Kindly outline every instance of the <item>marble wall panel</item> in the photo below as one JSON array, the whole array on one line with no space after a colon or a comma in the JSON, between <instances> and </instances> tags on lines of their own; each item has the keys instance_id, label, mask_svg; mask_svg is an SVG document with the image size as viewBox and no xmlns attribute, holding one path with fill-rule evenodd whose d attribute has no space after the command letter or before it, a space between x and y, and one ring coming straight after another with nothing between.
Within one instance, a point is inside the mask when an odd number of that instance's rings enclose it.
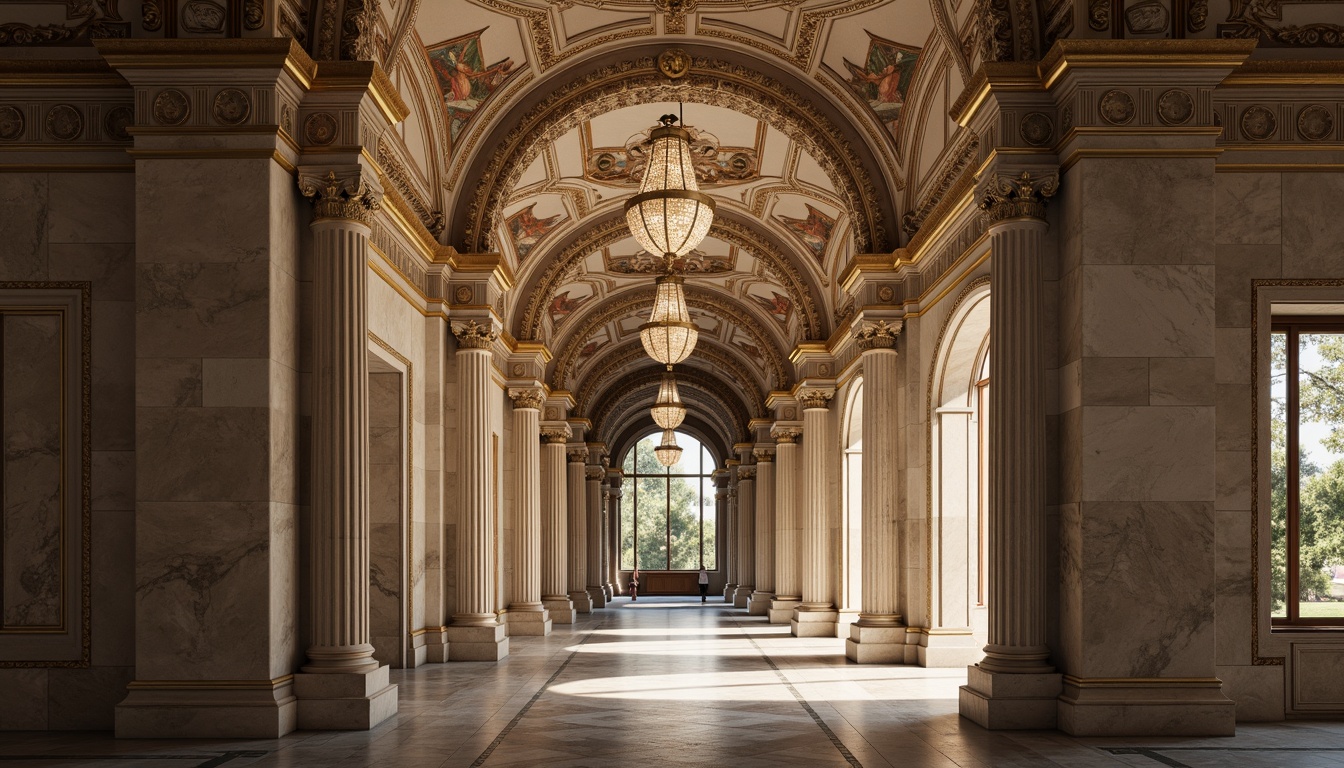
<instances>
[{"instance_id":1,"label":"marble wall panel","mask_svg":"<svg viewBox=\"0 0 1344 768\"><path fill-rule=\"evenodd\" d=\"M303 660L303 650L307 647L301 636L299 617L302 615L300 601L300 525L302 508L296 505L271 501L270 506L269 585L270 619L270 674L272 678L280 677L298 668Z\"/></svg>"},{"instance_id":2,"label":"marble wall panel","mask_svg":"<svg viewBox=\"0 0 1344 768\"><path fill-rule=\"evenodd\" d=\"M1150 358L1148 362L1149 376L1149 404L1157 406L1208 406L1214 404L1214 357L1192 357L1188 358Z\"/></svg>"},{"instance_id":3,"label":"marble wall panel","mask_svg":"<svg viewBox=\"0 0 1344 768\"><path fill-rule=\"evenodd\" d=\"M50 669L49 674L49 702L48 728L52 730L110 730L113 726L114 706L125 697L126 686L135 676L134 667L94 667L86 669Z\"/></svg>"},{"instance_id":4,"label":"marble wall panel","mask_svg":"<svg viewBox=\"0 0 1344 768\"><path fill-rule=\"evenodd\" d=\"M271 360L269 374L270 423L269 428L270 471L269 486L271 500L289 503L300 503L299 485L308 481L307 467L301 465L301 453L309 442L311 433L301 421L302 415L300 399L300 373L286 364Z\"/></svg>"},{"instance_id":5,"label":"marble wall panel","mask_svg":"<svg viewBox=\"0 0 1344 768\"><path fill-rule=\"evenodd\" d=\"M268 499L270 470L267 447L269 438L269 411L264 408L145 408L137 408L137 493L140 501L254 501Z\"/></svg>"},{"instance_id":6,"label":"marble wall panel","mask_svg":"<svg viewBox=\"0 0 1344 768\"><path fill-rule=\"evenodd\" d=\"M1214 409L1206 407L1084 407L1081 426L1082 501L1132 501L1147 500L1212 502L1215 494L1215 463L1212 449L1214 430Z\"/></svg>"},{"instance_id":7,"label":"marble wall panel","mask_svg":"<svg viewBox=\"0 0 1344 768\"><path fill-rule=\"evenodd\" d=\"M268 159L174 159L168 160L147 159L137 164L133 197L137 203L139 262L191 264L251 265L271 259L272 234L271 222L275 212L268 192L275 163ZM294 188L292 180L283 185Z\"/></svg>"},{"instance_id":8,"label":"marble wall panel","mask_svg":"<svg viewBox=\"0 0 1344 768\"><path fill-rule=\"evenodd\" d=\"M75 383L66 380L61 357L64 319L58 314L11 315L0 315L0 347L8 360L24 360L25 365L5 365L0 385L0 441L3 445L3 503L0 510L0 587L3 591L0 618L6 628L57 627L63 623L62 570L63 528L78 519L65 506L74 502L77 489L66 489L64 458L66 449L62 428L65 413L60 394Z\"/></svg>"},{"instance_id":9,"label":"marble wall panel","mask_svg":"<svg viewBox=\"0 0 1344 768\"><path fill-rule=\"evenodd\" d=\"M1279 666L1218 666L1216 672L1223 685L1223 692L1236 703L1236 722L1265 722L1282 721L1284 717L1285 685L1284 668Z\"/></svg>"},{"instance_id":10,"label":"marble wall panel","mask_svg":"<svg viewBox=\"0 0 1344 768\"><path fill-rule=\"evenodd\" d=\"M406 597L404 479L403 459L404 449L402 375L397 373L376 373L368 375L368 449L369 471L370 568L369 583L370 629L378 661L397 667L404 666L404 601Z\"/></svg>"},{"instance_id":11,"label":"marble wall panel","mask_svg":"<svg viewBox=\"0 0 1344 768\"><path fill-rule=\"evenodd\" d=\"M1083 390L1082 361L1075 360L1058 369L1056 373L1059 382L1056 388L1057 400L1046 409L1048 414L1055 415L1063 413L1081 406L1083 402L1082 394Z\"/></svg>"},{"instance_id":12,"label":"marble wall panel","mask_svg":"<svg viewBox=\"0 0 1344 768\"><path fill-rule=\"evenodd\" d=\"M143 358L136 359L135 406L161 406L200 407L203 402L203 364L200 358Z\"/></svg>"},{"instance_id":13,"label":"marble wall panel","mask_svg":"<svg viewBox=\"0 0 1344 768\"><path fill-rule=\"evenodd\" d=\"M1248 451L1217 451L1216 456L1216 497L1215 502L1219 510L1250 510L1252 505L1251 481L1252 475L1252 453Z\"/></svg>"},{"instance_id":14,"label":"marble wall panel","mask_svg":"<svg viewBox=\"0 0 1344 768\"><path fill-rule=\"evenodd\" d=\"M1329 645L1310 645L1299 643L1292 646L1291 665L1292 686L1291 705L1294 710L1305 711L1320 711L1337 710L1344 705L1344 645L1333 643Z\"/></svg>"},{"instance_id":15,"label":"marble wall panel","mask_svg":"<svg viewBox=\"0 0 1344 768\"><path fill-rule=\"evenodd\" d=\"M1219 245L1217 249L1216 276L1217 305L1216 310L1216 323L1218 327L1237 327L1246 328L1251 325L1252 309L1251 279L1275 279L1281 276L1282 254L1283 248L1276 245Z\"/></svg>"},{"instance_id":16,"label":"marble wall panel","mask_svg":"<svg viewBox=\"0 0 1344 768\"><path fill-rule=\"evenodd\" d=\"M1082 305L1084 298L1083 268L1077 268L1064 273L1058 282L1059 302L1058 321L1058 364L1062 366L1080 359L1083 355L1083 338Z\"/></svg>"},{"instance_id":17,"label":"marble wall panel","mask_svg":"<svg viewBox=\"0 0 1344 768\"><path fill-rule=\"evenodd\" d=\"M1084 357L1212 357L1214 353L1214 268L1209 265L1086 266L1082 268L1083 303L1087 308L1082 321Z\"/></svg>"},{"instance_id":18,"label":"marble wall panel","mask_svg":"<svg viewBox=\"0 0 1344 768\"><path fill-rule=\"evenodd\" d=\"M1284 214L1282 176L1277 173L1220 173L1215 177L1215 202L1216 242L1220 244L1280 244Z\"/></svg>"},{"instance_id":19,"label":"marble wall panel","mask_svg":"<svg viewBox=\"0 0 1344 768\"><path fill-rule=\"evenodd\" d=\"M50 200L49 236L52 243L130 243L136 241L135 219L130 214L136 199L136 177L128 173L83 174L79 173L57 173L50 176Z\"/></svg>"},{"instance_id":20,"label":"marble wall panel","mask_svg":"<svg viewBox=\"0 0 1344 768\"><path fill-rule=\"evenodd\" d=\"M1083 264L1207 264L1213 263L1214 221L1208 214L1215 199L1211 159L1091 159L1080 174L1084 205L1080 205L1082 230L1078 237L1082 245L1081 260Z\"/></svg>"},{"instance_id":21,"label":"marble wall panel","mask_svg":"<svg viewBox=\"0 0 1344 768\"><path fill-rule=\"evenodd\" d=\"M1230 328L1218 327L1215 333L1215 355L1214 384L1240 384L1249 387L1253 377L1250 359L1251 343L1251 333L1249 328Z\"/></svg>"},{"instance_id":22,"label":"marble wall panel","mask_svg":"<svg viewBox=\"0 0 1344 768\"><path fill-rule=\"evenodd\" d=\"M276 262L270 263L270 282L269 286L270 316L268 320L270 356L272 360L291 368L298 369L300 365L301 321L300 284Z\"/></svg>"},{"instance_id":23,"label":"marble wall panel","mask_svg":"<svg viewBox=\"0 0 1344 768\"><path fill-rule=\"evenodd\" d=\"M247 262L225 263L145 263L137 266L137 354L142 357L180 357L186 352L204 357L268 357L269 267Z\"/></svg>"},{"instance_id":24,"label":"marble wall panel","mask_svg":"<svg viewBox=\"0 0 1344 768\"><path fill-rule=\"evenodd\" d=\"M1060 668L1070 670L1079 668L1083 661L1083 572L1085 568L1083 544L1083 526L1081 516L1081 505L1077 503L1065 503L1058 506L1058 585L1058 643L1055 647Z\"/></svg>"},{"instance_id":25,"label":"marble wall panel","mask_svg":"<svg viewBox=\"0 0 1344 768\"><path fill-rule=\"evenodd\" d=\"M270 605L271 584L272 510L271 502L143 502L138 503L136 525L137 678L152 680L230 680L271 678Z\"/></svg>"},{"instance_id":26,"label":"marble wall panel","mask_svg":"<svg viewBox=\"0 0 1344 768\"><path fill-rule=\"evenodd\" d=\"M1248 564L1252 557L1250 512L1242 510L1220 510L1215 513L1216 552L1215 561L1216 593L1215 604L1217 618L1216 663L1227 665L1248 664L1252 661L1251 638L1251 601L1253 585Z\"/></svg>"},{"instance_id":27,"label":"marble wall panel","mask_svg":"<svg viewBox=\"0 0 1344 768\"><path fill-rule=\"evenodd\" d=\"M1080 401L1085 405L1149 405L1149 359L1141 357L1086 357L1080 363L1082 392Z\"/></svg>"},{"instance_id":28,"label":"marble wall panel","mask_svg":"<svg viewBox=\"0 0 1344 768\"><path fill-rule=\"evenodd\" d=\"M1251 407L1251 390L1244 384L1215 384L1217 411L1217 438L1216 449L1220 451L1248 451L1252 449L1254 441Z\"/></svg>"},{"instance_id":29,"label":"marble wall panel","mask_svg":"<svg viewBox=\"0 0 1344 768\"><path fill-rule=\"evenodd\" d=\"M92 281L92 297L95 302L110 301L133 302L135 298L135 248L133 243L82 243L74 244L53 242L48 247L49 260L48 279L58 281ZM95 313L95 320L102 319Z\"/></svg>"},{"instance_id":30,"label":"marble wall panel","mask_svg":"<svg viewBox=\"0 0 1344 768\"><path fill-rule=\"evenodd\" d=\"M91 455L91 509L96 512L102 510L134 510L135 453L131 451L93 451Z\"/></svg>"},{"instance_id":31,"label":"marble wall panel","mask_svg":"<svg viewBox=\"0 0 1344 768\"><path fill-rule=\"evenodd\" d=\"M1338 277L1344 269L1344 216L1340 215L1339 201L1344 198L1344 173L1285 173L1282 178L1283 194L1283 277Z\"/></svg>"},{"instance_id":32,"label":"marble wall panel","mask_svg":"<svg viewBox=\"0 0 1344 768\"><path fill-rule=\"evenodd\" d=\"M1075 165L1062 173L1058 192L1047 214L1053 230L1058 230L1057 241L1059 245L1059 273L1061 277L1074 271L1082 266L1084 221L1083 202L1083 169Z\"/></svg>"},{"instance_id":33,"label":"marble wall panel","mask_svg":"<svg viewBox=\"0 0 1344 768\"><path fill-rule=\"evenodd\" d=\"M1213 674L1213 662L1215 578L1213 505L1208 502L1084 502L1081 506L1080 558L1082 650L1081 664L1069 668L1070 673L1083 677L1207 677Z\"/></svg>"},{"instance_id":34,"label":"marble wall panel","mask_svg":"<svg viewBox=\"0 0 1344 768\"><path fill-rule=\"evenodd\" d=\"M135 517L133 509L119 510L97 510L92 516L91 566L93 575L91 600L93 639L91 662L95 667L132 667L135 662Z\"/></svg>"},{"instance_id":35,"label":"marble wall panel","mask_svg":"<svg viewBox=\"0 0 1344 768\"><path fill-rule=\"evenodd\" d=\"M3 245L3 256L0 260L0 280L22 281L48 279L49 179L47 174L35 173L0 173L0 209L6 213L0 217L0 241Z\"/></svg>"},{"instance_id":36,"label":"marble wall panel","mask_svg":"<svg viewBox=\"0 0 1344 768\"><path fill-rule=\"evenodd\" d=\"M135 304L127 301L93 301L92 314L98 330L92 334L92 447L96 450L131 450L135 448L134 395Z\"/></svg>"},{"instance_id":37,"label":"marble wall panel","mask_svg":"<svg viewBox=\"0 0 1344 768\"><path fill-rule=\"evenodd\" d=\"M270 403L271 361L264 358L206 358L201 360L202 374L202 406L207 407L267 407Z\"/></svg>"},{"instance_id":38,"label":"marble wall panel","mask_svg":"<svg viewBox=\"0 0 1344 768\"><path fill-rule=\"evenodd\" d=\"M0 699L0 730L45 730L48 726L48 670L43 668L0 668L0 687L5 693Z\"/></svg>"}]
</instances>

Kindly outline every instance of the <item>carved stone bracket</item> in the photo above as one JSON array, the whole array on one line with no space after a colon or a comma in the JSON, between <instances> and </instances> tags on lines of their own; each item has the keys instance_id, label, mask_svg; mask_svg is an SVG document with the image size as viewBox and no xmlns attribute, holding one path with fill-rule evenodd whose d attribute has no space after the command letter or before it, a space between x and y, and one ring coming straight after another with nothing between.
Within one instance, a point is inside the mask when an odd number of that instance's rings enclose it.
<instances>
[{"instance_id":1,"label":"carved stone bracket","mask_svg":"<svg viewBox=\"0 0 1344 768\"><path fill-rule=\"evenodd\" d=\"M861 351L865 351L895 348L898 336L904 324L899 320L890 323L884 320L865 325L855 336L856 343Z\"/></svg>"},{"instance_id":2,"label":"carved stone bracket","mask_svg":"<svg viewBox=\"0 0 1344 768\"><path fill-rule=\"evenodd\" d=\"M799 402L804 410L827 409L834 394L832 391L817 389L806 390L799 395Z\"/></svg>"},{"instance_id":3,"label":"carved stone bracket","mask_svg":"<svg viewBox=\"0 0 1344 768\"><path fill-rule=\"evenodd\" d=\"M1058 188L1058 175L1054 173L1033 177L1031 171L1023 171L1019 176L992 175L981 191L980 209L984 212L988 224L1014 219L1025 218L1044 220L1047 200L1055 194Z\"/></svg>"},{"instance_id":4,"label":"carved stone bracket","mask_svg":"<svg viewBox=\"0 0 1344 768\"><path fill-rule=\"evenodd\" d=\"M314 220L331 219L343 219L369 224L375 211L379 210L383 192L381 186L357 169L345 171L327 170L324 176L320 171L301 170L298 181L301 193L314 203Z\"/></svg>"},{"instance_id":5,"label":"carved stone bracket","mask_svg":"<svg viewBox=\"0 0 1344 768\"><path fill-rule=\"evenodd\" d=\"M498 333L488 326L482 326L474 320L469 320L464 324L453 328L453 332L458 341L459 348L466 349L490 349L498 337Z\"/></svg>"},{"instance_id":6,"label":"carved stone bracket","mask_svg":"<svg viewBox=\"0 0 1344 768\"><path fill-rule=\"evenodd\" d=\"M527 409L540 410L540 409L546 397L540 388L525 388L523 389L509 389L507 393L513 404L514 408L519 409Z\"/></svg>"}]
</instances>

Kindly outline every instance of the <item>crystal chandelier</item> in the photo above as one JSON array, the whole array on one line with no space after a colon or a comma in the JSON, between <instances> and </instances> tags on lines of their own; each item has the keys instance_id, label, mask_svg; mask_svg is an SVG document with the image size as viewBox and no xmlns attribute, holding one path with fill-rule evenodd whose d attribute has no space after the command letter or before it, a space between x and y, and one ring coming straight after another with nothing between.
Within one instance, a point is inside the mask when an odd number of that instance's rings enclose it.
<instances>
[{"instance_id":1,"label":"crystal chandelier","mask_svg":"<svg viewBox=\"0 0 1344 768\"><path fill-rule=\"evenodd\" d=\"M650 253L663 256L669 261L684 255L699 244L707 234L713 221L715 204L712 198L698 190L689 143L690 135L687 130L673 125L678 119L673 114L660 117L660 126L652 130L650 136L652 143L640 191L625 204L626 222L633 236Z\"/></svg>"},{"instance_id":2,"label":"crystal chandelier","mask_svg":"<svg viewBox=\"0 0 1344 768\"><path fill-rule=\"evenodd\" d=\"M683 449L676 444L675 433L671 428L663 430L662 443L655 448L654 452L656 458L661 465L666 467L670 467L676 464L680 459Z\"/></svg>"},{"instance_id":3,"label":"crystal chandelier","mask_svg":"<svg viewBox=\"0 0 1344 768\"><path fill-rule=\"evenodd\" d=\"M686 409L680 398L675 378L669 367L669 371L663 375L658 394L657 400L651 410L652 418L659 427L665 430L673 430L682 424L686 414Z\"/></svg>"},{"instance_id":4,"label":"crystal chandelier","mask_svg":"<svg viewBox=\"0 0 1344 768\"><path fill-rule=\"evenodd\" d=\"M648 322L640 326L640 337L646 353L655 360L668 366L682 362L691 354L698 340L698 329L691 320L683 289L684 278L673 273L669 272L655 279L655 298Z\"/></svg>"}]
</instances>

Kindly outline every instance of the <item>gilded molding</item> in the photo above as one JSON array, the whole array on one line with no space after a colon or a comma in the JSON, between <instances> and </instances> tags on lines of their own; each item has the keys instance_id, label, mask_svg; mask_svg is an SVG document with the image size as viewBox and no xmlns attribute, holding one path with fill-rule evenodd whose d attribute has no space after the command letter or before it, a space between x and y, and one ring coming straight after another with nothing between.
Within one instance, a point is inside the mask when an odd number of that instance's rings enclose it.
<instances>
[{"instance_id":1,"label":"gilded molding","mask_svg":"<svg viewBox=\"0 0 1344 768\"><path fill-rule=\"evenodd\" d=\"M354 221L367 225L371 224L374 212L381 208L382 188L369 182L365 175L358 171L337 173L330 169L324 177L310 171L300 170L298 183L302 194L314 203L314 220L339 219Z\"/></svg>"},{"instance_id":2,"label":"gilded molding","mask_svg":"<svg viewBox=\"0 0 1344 768\"><path fill-rule=\"evenodd\" d=\"M895 349L898 335L904 324L898 320L890 324L883 319L875 323L867 324L855 335L855 342L861 351L870 351L888 349Z\"/></svg>"},{"instance_id":3,"label":"gilded molding","mask_svg":"<svg viewBox=\"0 0 1344 768\"><path fill-rule=\"evenodd\" d=\"M1035 179L1029 171L1024 171L1014 178L1003 174L993 174L981 191L980 209L984 211L987 223L991 224L1014 219L1032 219L1045 220L1046 201L1055 194L1058 188L1058 175L1053 173Z\"/></svg>"},{"instance_id":4,"label":"gilded molding","mask_svg":"<svg viewBox=\"0 0 1344 768\"><path fill-rule=\"evenodd\" d=\"M475 320L468 320L465 324L453 327L452 331L458 341L459 349L491 349L499 334L488 326L479 325Z\"/></svg>"},{"instance_id":5,"label":"gilded molding","mask_svg":"<svg viewBox=\"0 0 1344 768\"><path fill-rule=\"evenodd\" d=\"M525 409L540 410L545 399L543 391L538 388L512 388L507 391L507 395L513 403L514 409Z\"/></svg>"}]
</instances>

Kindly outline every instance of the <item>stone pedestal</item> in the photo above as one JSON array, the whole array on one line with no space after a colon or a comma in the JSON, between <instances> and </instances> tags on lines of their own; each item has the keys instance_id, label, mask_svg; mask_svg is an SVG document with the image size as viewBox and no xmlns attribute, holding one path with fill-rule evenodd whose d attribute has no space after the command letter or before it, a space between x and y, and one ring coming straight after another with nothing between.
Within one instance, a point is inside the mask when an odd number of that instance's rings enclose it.
<instances>
[{"instance_id":1,"label":"stone pedestal","mask_svg":"<svg viewBox=\"0 0 1344 768\"><path fill-rule=\"evenodd\" d=\"M800 604L800 599L785 599L775 598L770 601L767 611L768 620L770 624L791 624L796 610Z\"/></svg>"},{"instance_id":2,"label":"stone pedestal","mask_svg":"<svg viewBox=\"0 0 1344 768\"><path fill-rule=\"evenodd\" d=\"M1222 693L1222 682L1216 678L1183 680L1177 679L1119 679L1087 680L1065 675L1063 679L1063 692L1058 699L1057 727L1067 733L1094 736L1141 736L1172 733L1194 733L1213 736L1233 736L1235 729L1235 703Z\"/></svg>"},{"instance_id":3,"label":"stone pedestal","mask_svg":"<svg viewBox=\"0 0 1344 768\"><path fill-rule=\"evenodd\" d=\"M389 668L385 665L361 674L296 674L294 680L295 692L299 699L297 728L304 730L367 730L396 714L398 710L397 687L389 684Z\"/></svg>"},{"instance_id":4,"label":"stone pedestal","mask_svg":"<svg viewBox=\"0 0 1344 768\"><path fill-rule=\"evenodd\" d=\"M448 661L498 661L509 655L509 640L506 633L506 627L496 621L492 624L475 626L465 625L453 625L446 628L446 634L448 642Z\"/></svg>"},{"instance_id":5,"label":"stone pedestal","mask_svg":"<svg viewBox=\"0 0 1344 768\"><path fill-rule=\"evenodd\" d=\"M516 608L511 607L505 615L507 630L510 636L547 636L552 632L553 623L548 611L545 607L531 608Z\"/></svg>"},{"instance_id":6,"label":"stone pedestal","mask_svg":"<svg viewBox=\"0 0 1344 768\"><path fill-rule=\"evenodd\" d=\"M861 620L850 625L845 652L847 658L857 663L906 664L907 648L906 643L907 629L904 625L872 626L863 625Z\"/></svg>"},{"instance_id":7,"label":"stone pedestal","mask_svg":"<svg viewBox=\"0 0 1344 768\"><path fill-rule=\"evenodd\" d=\"M803 603L795 609L790 620L791 634L796 637L835 637L839 612L833 608L810 608Z\"/></svg>"},{"instance_id":8,"label":"stone pedestal","mask_svg":"<svg viewBox=\"0 0 1344 768\"><path fill-rule=\"evenodd\" d=\"M954 668L972 665L983 657L983 648L976 640L970 630L923 630L917 635L912 635L907 639L912 642L918 637L918 644L913 646L916 653L912 661L923 667L934 668ZM908 654L906 659L911 660Z\"/></svg>"},{"instance_id":9,"label":"stone pedestal","mask_svg":"<svg viewBox=\"0 0 1344 768\"><path fill-rule=\"evenodd\" d=\"M740 586L735 588L732 599L732 603L734 607L744 609L748 608L748 602L753 590L751 587L744 587Z\"/></svg>"},{"instance_id":10,"label":"stone pedestal","mask_svg":"<svg viewBox=\"0 0 1344 768\"><path fill-rule=\"evenodd\" d=\"M985 728L1011 730L1017 729L1032 730L1056 728L1057 719L1057 699L1062 690L1062 675L1058 673L994 673L977 666L970 666L968 670L968 684L959 689L959 710L961 715Z\"/></svg>"}]
</instances>

